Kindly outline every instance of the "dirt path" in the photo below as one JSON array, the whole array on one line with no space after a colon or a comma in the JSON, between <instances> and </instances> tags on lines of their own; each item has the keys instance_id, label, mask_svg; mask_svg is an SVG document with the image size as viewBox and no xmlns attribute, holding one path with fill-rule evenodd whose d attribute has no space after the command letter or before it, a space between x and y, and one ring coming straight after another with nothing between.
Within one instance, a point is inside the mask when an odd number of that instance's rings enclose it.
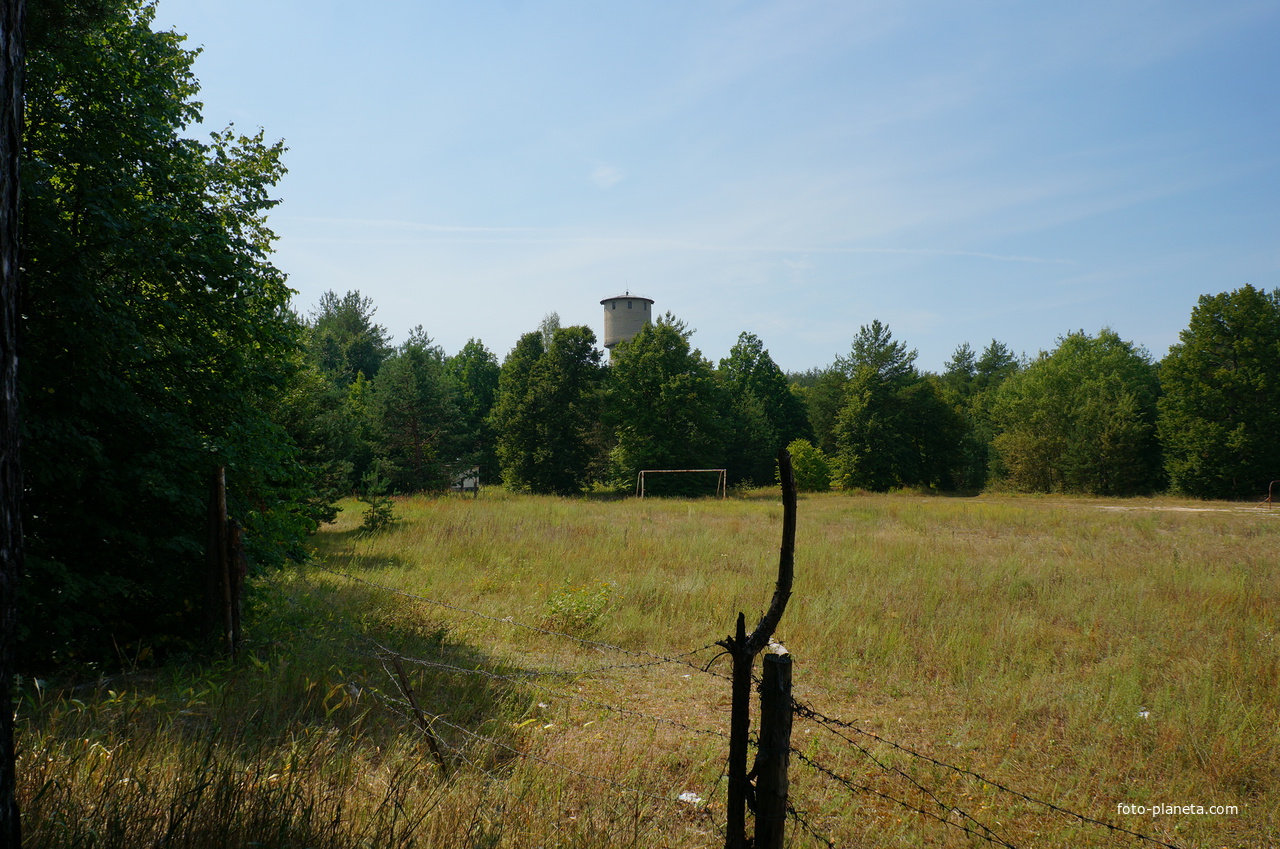
<instances>
[{"instance_id":1,"label":"dirt path","mask_svg":"<svg viewBox=\"0 0 1280 849\"><path fill-rule=\"evenodd\" d=\"M1155 506L1123 505L1101 505L1099 509L1111 511L1148 511L1171 512L1216 512L1223 513L1268 515L1280 518L1280 511L1275 511L1262 507L1236 507L1232 508L1216 507Z\"/></svg>"}]
</instances>

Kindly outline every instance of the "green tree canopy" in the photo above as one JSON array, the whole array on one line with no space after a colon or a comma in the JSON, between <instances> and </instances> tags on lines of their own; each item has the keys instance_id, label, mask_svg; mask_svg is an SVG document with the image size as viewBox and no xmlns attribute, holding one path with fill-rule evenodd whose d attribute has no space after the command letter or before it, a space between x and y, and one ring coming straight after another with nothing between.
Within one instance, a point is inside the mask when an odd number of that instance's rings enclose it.
<instances>
[{"instance_id":1,"label":"green tree canopy","mask_svg":"<svg viewBox=\"0 0 1280 849\"><path fill-rule=\"evenodd\" d=\"M1201 296L1188 325L1161 364L1160 377L1164 394L1160 401L1159 433L1164 447L1166 468L1172 486L1180 492L1207 498L1261 497L1271 480L1280 479L1280 290L1265 291L1247 285L1232 292Z\"/></svg>"},{"instance_id":2,"label":"green tree canopy","mask_svg":"<svg viewBox=\"0 0 1280 849\"><path fill-rule=\"evenodd\" d=\"M796 439L786 446L791 456L793 472L798 492L824 492L830 490L832 473L829 461L823 452L812 445L808 440ZM775 468L775 479L780 478L780 470Z\"/></svg>"},{"instance_id":3,"label":"green tree canopy","mask_svg":"<svg viewBox=\"0 0 1280 849\"><path fill-rule=\"evenodd\" d=\"M455 385L446 368L444 352L419 327L411 331L408 339L382 366L373 383L369 411L373 423L381 474L395 490L403 492L442 490L451 485L460 466L469 465L458 457L463 424L455 399Z\"/></svg>"},{"instance_id":4,"label":"green tree canopy","mask_svg":"<svg viewBox=\"0 0 1280 849\"><path fill-rule=\"evenodd\" d=\"M1005 344L993 339L975 363L974 374L976 391L981 392L990 390L1021 369L1022 363Z\"/></svg>"},{"instance_id":5,"label":"green tree canopy","mask_svg":"<svg viewBox=\"0 0 1280 849\"><path fill-rule=\"evenodd\" d=\"M539 332L542 338L543 345L544 349L549 347L553 340L555 334L561 327L561 322L559 314L553 311L545 315L539 324Z\"/></svg>"},{"instance_id":6,"label":"green tree canopy","mask_svg":"<svg viewBox=\"0 0 1280 849\"><path fill-rule=\"evenodd\" d=\"M915 350L908 350L905 344L894 340L889 327L876 319L869 325L862 325L852 343L850 353L847 357L837 357L837 364L850 379L861 369L869 369L878 380L897 384L910 382L918 376L914 365L917 355Z\"/></svg>"},{"instance_id":7,"label":"green tree canopy","mask_svg":"<svg viewBox=\"0 0 1280 849\"><path fill-rule=\"evenodd\" d=\"M641 469L694 469L723 467L724 458L726 398L709 362L688 343L692 332L669 313L613 349L607 404L607 420L616 434L613 462L615 478L622 483L634 481ZM648 489L654 493L708 491L710 487L683 477L679 480L672 478L655 479Z\"/></svg>"},{"instance_id":8,"label":"green tree canopy","mask_svg":"<svg viewBox=\"0 0 1280 849\"><path fill-rule=\"evenodd\" d=\"M976 373L977 357L967 341L958 346L952 356L944 365L943 382L946 387L958 397L963 398L969 396Z\"/></svg>"},{"instance_id":9,"label":"green tree canopy","mask_svg":"<svg viewBox=\"0 0 1280 849\"><path fill-rule=\"evenodd\" d=\"M807 438L812 434L801 397L793 391L786 376L773 360L760 339L753 334L743 332L727 358L720 361L720 368L733 391L749 391L760 399L769 420L779 436L779 447L796 439Z\"/></svg>"},{"instance_id":10,"label":"green tree canopy","mask_svg":"<svg viewBox=\"0 0 1280 849\"><path fill-rule=\"evenodd\" d=\"M933 382L903 374L892 378L868 364L857 369L847 385L844 404L837 417L835 431L838 453L836 457L837 477L842 487L882 491L905 486L933 486L948 490L955 487L954 469L958 466L962 426L959 416L941 397Z\"/></svg>"},{"instance_id":11,"label":"green tree canopy","mask_svg":"<svg viewBox=\"0 0 1280 849\"><path fill-rule=\"evenodd\" d=\"M349 386L359 375L370 381L375 377L382 364L394 352L386 328L372 321L376 310L371 298L363 296L357 291L349 291L341 298L332 289L323 294L311 316L308 326L308 347L320 369L341 388Z\"/></svg>"},{"instance_id":12,"label":"green tree canopy","mask_svg":"<svg viewBox=\"0 0 1280 849\"><path fill-rule=\"evenodd\" d=\"M1111 495L1150 491L1160 483L1159 451L1155 436L1156 403L1159 390L1155 368L1145 350L1122 339L1108 328L1093 337L1080 331L1061 338L1055 351L1043 354L1027 368L1004 381L996 391L991 411L998 432L994 442L1003 476L1015 488L1032 491L1067 491Z\"/></svg>"},{"instance_id":13,"label":"green tree canopy","mask_svg":"<svg viewBox=\"0 0 1280 849\"><path fill-rule=\"evenodd\" d=\"M853 342L849 357L838 358L836 370L843 375L839 404L830 428L839 483L844 487L884 491L895 487L924 485L952 489L955 485L954 471L958 463L962 427L956 412L944 402L933 382L924 380L914 367L917 352L894 340L889 327L877 320L861 327ZM829 376L828 383L833 389L839 381Z\"/></svg>"},{"instance_id":14,"label":"green tree canopy","mask_svg":"<svg viewBox=\"0 0 1280 849\"><path fill-rule=\"evenodd\" d=\"M232 513L245 525L252 558L260 565L301 549L301 538L316 517L299 511L308 489L291 442L273 414L295 364L300 328L287 307L290 290L268 258L274 236L265 224L271 188L283 173L282 146L226 130L201 143L181 134L199 115L192 66L196 53L182 48L183 36L151 30L154 7L132 0L97 4L92 15L50 15L34 25L28 51L23 226L26 274L23 392L29 569L26 646L30 655L109 655L130 645L191 635L205 533L203 525L209 477L215 465L226 465Z\"/></svg>"},{"instance_id":15,"label":"green tree canopy","mask_svg":"<svg viewBox=\"0 0 1280 849\"><path fill-rule=\"evenodd\" d=\"M337 388L313 361L300 354L298 368L289 381L279 405L278 419L298 449L297 460L311 472L316 492L313 501L317 508L317 517L327 522L335 519L339 513L336 502L354 491L361 476L368 470L372 456L372 438L367 412L353 399L367 393L368 385L361 376L346 392Z\"/></svg>"},{"instance_id":16,"label":"green tree canopy","mask_svg":"<svg viewBox=\"0 0 1280 849\"><path fill-rule=\"evenodd\" d=\"M850 378L839 364L824 369L814 369L802 376L803 382L799 384L799 390L814 437L816 447L828 455L837 453L836 425L839 412L845 401L845 393Z\"/></svg>"},{"instance_id":17,"label":"green tree canopy","mask_svg":"<svg viewBox=\"0 0 1280 849\"><path fill-rule=\"evenodd\" d=\"M495 354L487 349L480 340L470 339L460 351L448 360L447 364L457 388L457 399L463 427L463 453L468 462L480 467L482 478L496 478L500 471L495 446L495 436L488 420L497 398L501 368Z\"/></svg>"},{"instance_id":18,"label":"green tree canopy","mask_svg":"<svg viewBox=\"0 0 1280 849\"><path fill-rule=\"evenodd\" d=\"M578 494L587 486L596 448L603 367L593 331L585 326L552 329L550 344L542 349L543 332L526 334L508 359L509 371L504 369L495 417L498 434L498 452L503 465L504 482L515 490L566 495Z\"/></svg>"},{"instance_id":19,"label":"green tree canopy","mask_svg":"<svg viewBox=\"0 0 1280 849\"><path fill-rule=\"evenodd\" d=\"M1020 362L1004 344L994 340L978 356L967 342L958 346L939 380L939 392L961 417L963 428L960 450L961 463L956 472L956 484L962 488L976 490L985 486L993 456L994 428L991 419L991 402L995 388L1020 369Z\"/></svg>"},{"instance_id":20,"label":"green tree canopy","mask_svg":"<svg viewBox=\"0 0 1280 849\"><path fill-rule=\"evenodd\" d=\"M502 364L497 395L490 417L490 427L496 438L496 451L504 482L518 490L534 476L534 455L537 447L529 440L535 440L539 425L530 415L529 395L533 371L546 349L541 331L535 331L521 336Z\"/></svg>"},{"instance_id":21,"label":"green tree canopy","mask_svg":"<svg viewBox=\"0 0 1280 849\"><path fill-rule=\"evenodd\" d=\"M795 439L808 438L812 434L801 396L792 391L785 375L774 362L758 336L743 332L727 358L720 360L719 374L731 396L735 426L731 429L729 451L736 456L729 460L730 476L736 480L752 481L759 486L774 480L777 450Z\"/></svg>"}]
</instances>

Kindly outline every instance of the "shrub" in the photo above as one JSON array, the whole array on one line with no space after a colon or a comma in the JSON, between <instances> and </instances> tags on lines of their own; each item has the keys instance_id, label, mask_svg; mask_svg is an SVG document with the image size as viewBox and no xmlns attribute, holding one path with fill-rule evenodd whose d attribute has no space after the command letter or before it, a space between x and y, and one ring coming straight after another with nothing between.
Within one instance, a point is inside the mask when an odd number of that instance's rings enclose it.
<instances>
[{"instance_id":1,"label":"shrub","mask_svg":"<svg viewBox=\"0 0 1280 849\"><path fill-rule=\"evenodd\" d=\"M582 637L590 635L599 629L605 616L613 606L615 586L612 582L599 582L573 587L566 581L564 587L549 598L546 604L547 612L544 622L549 628Z\"/></svg>"},{"instance_id":2,"label":"shrub","mask_svg":"<svg viewBox=\"0 0 1280 849\"><path fill-rule=\"evenodd\" d=\"M791 456L793 472L798 491L807 492L820 492L829 490L831 483L831 471L828 459L823 452L804 439L797 439L788 444L787 449Z\"/></svg>"}]
</instances>

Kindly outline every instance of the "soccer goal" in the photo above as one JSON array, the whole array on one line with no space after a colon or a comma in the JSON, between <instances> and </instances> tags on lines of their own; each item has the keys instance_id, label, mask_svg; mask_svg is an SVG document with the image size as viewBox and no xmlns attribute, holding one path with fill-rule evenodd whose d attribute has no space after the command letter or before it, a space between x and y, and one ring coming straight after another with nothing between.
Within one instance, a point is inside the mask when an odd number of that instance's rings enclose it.
<instances>
[{"instance_id":1,"label":"soccer goal","mask_svg":"<svg viewBox=\"0 0 1280 849\"><path fill-rule=\"evenodd\" d=\"M716 495L721 498L727 497L727 469L677 469L661 470L655 469L653 470L643 470L639 471L637 480L636 495L641 498L645 497L645 484L647 475L666 474L692 474L696 473L717 474Z\"/></svg>"}]
</instances>

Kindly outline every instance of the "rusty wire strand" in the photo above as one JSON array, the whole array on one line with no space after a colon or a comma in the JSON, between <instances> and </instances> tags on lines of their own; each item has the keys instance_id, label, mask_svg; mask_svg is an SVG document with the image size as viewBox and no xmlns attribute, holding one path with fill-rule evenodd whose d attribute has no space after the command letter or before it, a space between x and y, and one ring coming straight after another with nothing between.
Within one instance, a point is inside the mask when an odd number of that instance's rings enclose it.
<instances>
[{"instance_id":1,"label":"rusty wire strand","mask_svg":"<svg viewBox=\"0 0 1280 849\"><path fill-rule=\"evenodd\" d=\"M726 678L684 658L716 646L715 641L700 648L672 656L663 655L639 649L632 649L532 625L518 621L511 617L498 617L472 609L369 581L365 579L312 563L312 569L393 594L496 623L505 624L532 632L565 639L587 646L651 660L645 664L604 666L592 671L602 671L614 668L641 668L648 665L659 665L665 663L686 666L701 673L721 678Z\"/></svg>"},{"instance_id":2,"label":"rusty wire strand","mask_svg":"<svg viewBox=\"0 0 1280 849\"><path fill-rule=\"evenodd\" d=\"M879 790L866 785L859 784L848 778L837 773L809 757L793 746L790 751L800 761L824 776L843 785L851 791L870 794L953 828L960 830L971 836L1008 849L1018 849L1018 847L991 833L989 829L977 830L964 823L956 822ZM969 816L956 808L948 808L948 813L955 812Z\"/></svg>"},{"instance_id":3,"label":"rusty wire strand","mask_svg":"<svg viewBox=\"0 0 1280 849\"><path fill-rule=\"evenodd\" d=\"M788 801L787 808L787 814L803 829L815 839L819 841L831 849L836 849L837 844L829 838L817 831L815 827L810 824L805 816Z\"/></svg>"},{"instance_id":4,"label":"rusty wire strand","mask_svg":"<svg viewBox=\"0 0 1280 849\"><path fill-rule=\"evenodd\" d=\"M680 803L679 797L663 796L624 784L608 777L591 774L516 748L448 721L438 715L430 718L431 722L445 726L473 740L489 744L505 751L520 759L533 761L576 776L611 786L618 790L670 806ZM395 708L397 713L409 720L413 707L408 701L371 688L374 695ZM500 782L504 781L489 771L477 766L476 768L487 777ZM458 748L444 744L452 752L459 752ZM473 762L465 761L470 765L475 766Z\"/></svg>"},{"instance_id":5,"label":"rusty wire strand","mask_svg":"<svg viewBox=\"0 0 1280 849\"><path fill-rule=\"evenodd\" d=\"M793 710L796 715L810 719L831 730L833 726L846 729L865 736L915 758L952 772L972 778L983 784L1054 812L1093 825L1166 849L1184 849L1178 846L1138 832L1064 808L1051 802L1028 795L985 777L972 770L947 763L880 736L848 722L824 715L809 705L793 699ZM842 739L849 740L843 735L836 735Z\"/></svg>"},{"instance_id":6,"label":"rusty wire strand","mask_svg":"<svg viewBox=\"0 0 1280 849\"><path fill-rule=\"evenodd\" d=\"M554 696L610 711L622 715L646 719L665 724L693 733L727 739L728 735L721 731L694 727L666 717L662 717L598 701L568 693L558 689L510 676L478 669L472 669L439 662L405 656L375 643L381 651L388 655L397 657L406 662L429 668L433 668L528 686L550 693Z\"/></svg>"},{"instance_id":7,"label":"rusty wire strand","mask_svg":"<svg viewBox=\"0 0 1280 849\"><path fill-rule=\"evenodd\" d=\"M917 790L949 814L956 813L970 821L985 833L991 835L997 842L1003 842L1003 838L988 826L961 808L946 803L934 792L922 784L913 776L900 768L887 764L862 745L831 727L823 724L826 730L851 745L878 767L886 772L898 775L914 786Z\"/></svg>"}]
</instances>

